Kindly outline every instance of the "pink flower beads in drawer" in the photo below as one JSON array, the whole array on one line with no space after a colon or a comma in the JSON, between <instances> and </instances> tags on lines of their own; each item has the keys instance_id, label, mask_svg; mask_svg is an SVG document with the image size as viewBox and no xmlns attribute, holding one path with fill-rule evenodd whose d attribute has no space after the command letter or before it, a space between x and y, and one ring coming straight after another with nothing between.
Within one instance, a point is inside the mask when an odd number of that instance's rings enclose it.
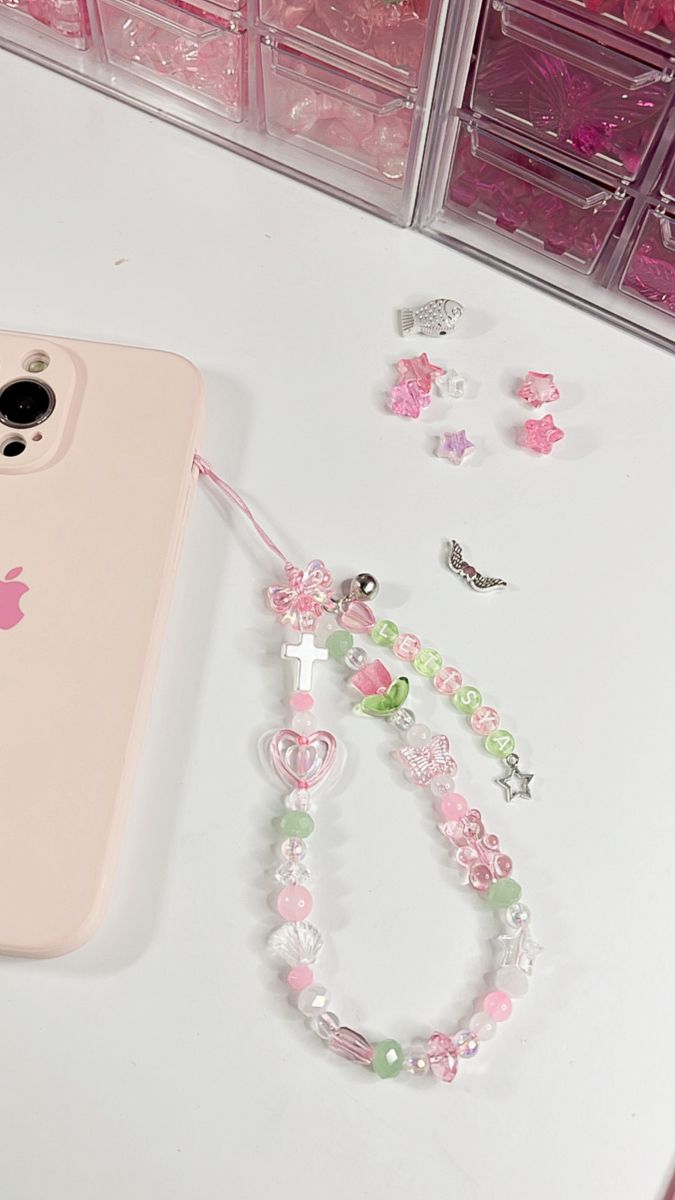
<instances>
[{"instance_id":1,"label":"pink flower beads in drawer","mask_svg":"<svg viewBox=\"0 0 675 1200\"><path fill-rule=\"evenodd\" d=\"M238 28L237 18L224 13L215 17L212 5L206 12L185 4L172 3L167 0L143 0L142 6L129 0L99 0L100 19L106 54L111 62L144 77L162 88L238 122L244 116L246 71L245 54L246 34Z\"/></svg>"},{"instance_id":2,"label":"pink flower beads in drawer","mask_svg":"<svg viewBox=\"0 0 675 1200\"><path fill-rule=\"evenodd\" d=\"M78 49L85 49L90 42L90 25L85 0L0 0L0 12L5 11L28 23L36 22L43 30L61 39Z\"/></svg>"},{"instance_id":3,"label":"pink flower beads in drawer","mask_svg":"<svg viewBox=\"0 0 675 1200\"><path fill-rule=\"evenodd\" d=\"M619 286L621 291L629 294L675 317L675 216L670 216L660 210L647 209L641 221L638 233Z\"/></svg>"}]
</instances>

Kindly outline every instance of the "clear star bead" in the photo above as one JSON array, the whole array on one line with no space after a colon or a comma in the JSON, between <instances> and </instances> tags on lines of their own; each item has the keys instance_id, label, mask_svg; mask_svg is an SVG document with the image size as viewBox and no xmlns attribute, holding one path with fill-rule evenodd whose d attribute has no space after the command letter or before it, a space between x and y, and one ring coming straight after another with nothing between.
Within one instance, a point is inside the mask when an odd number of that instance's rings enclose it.
<instances>
[{"instance_id":1,"label":"clear star bead","mask_svg":"<svg viewBox=\"0 0 675 1200\"><path fill-rule=\"evenodd\" d=\"M412 711L406 708L400 708L388 718L389 723L393 725L399 732L404 733L414 725L416 720L415 715Z\"/></svg>"},{"instance_id":2,"label":"clear star bead","mask_svg":"<svg viewBox=\"0 0 675 1200\"><path fill-rule=\"evenodd\" d=\"M347 667L353 671L357 671L363 668L368 663L368 657L366 652L361 647L352 646L345 656L344 661Z\"/></svg>"}]
</instances>

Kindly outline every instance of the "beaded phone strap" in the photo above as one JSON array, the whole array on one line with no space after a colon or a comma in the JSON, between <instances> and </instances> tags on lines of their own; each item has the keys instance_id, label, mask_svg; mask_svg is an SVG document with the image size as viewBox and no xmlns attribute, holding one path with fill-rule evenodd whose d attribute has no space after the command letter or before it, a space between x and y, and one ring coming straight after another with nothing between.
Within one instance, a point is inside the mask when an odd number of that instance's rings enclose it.
<instances>
[{"instance_id":1,"label":"beaded phone strap","mask_svg":"<svg viewBox=\"0 0 675 1200\"><path fill-rule=\"evenodd\" d=\"M455 709L468 716L471 728L483 738L486 750L505 761L509 769L501 782L508 800L530 795L531 776L519 770L513 735L501 728L497 711L483 704L479 689L464 684L458 669L444 665L437 651L424 649L415 635L401 634L393 621L377 620L368 602L378 591L373 576L357 575L346 596L335 595L331 573L320 559L312 561L304 571L295 567L258 523L244 501L199 455L195 458L199 471L211 479L247 516L268 548L284 562L285 582L269 587L267 596L272 612L294 631L297 639L283 643L281 656L294 665L295 682L289 697L291 715L288 725L269 732L260 743L265 758L285 787L279 862L274 876L280 887L275 904L283 922L269 937L270 951L287 966L286 980L308 1025L336 1054L370 1068L380 1077L432 1075L448 1083L455 1078L461 1059L471 1059L512 1013L512 1000L525 996L539 948L530 933L530 909L522 902L520 885L512 878L512 863L494 834L486 832L482 814L454 789L458 767L447 736L418 723L406 703L411 688L405 675L394 680L381 660L370 661L364 649L354 643L354 634L368 635L377 646L390 647L398 659L412 664L417 674L431 679L438 694L451 696ZM333 733L316 725L312 687L314 666L330 658L343 663L351 674L349 685L361 695L355 711L387 723L403 740L393 754L411 784L427 792L438 811L438 826L471 889L497 914L498 930L493 968L494 986L459 1031L432 1031L405 1048L391 1037L374 1041L341 1022L330 1007L328 989L314 979L314 967L323 946L322 933L308 920L314 908L305 859L308 839L314 831L313 809L318 795L337 777L344 756ZM316 643L319 633L325 636L326 646Z\"/></svg>"}]
</instances>

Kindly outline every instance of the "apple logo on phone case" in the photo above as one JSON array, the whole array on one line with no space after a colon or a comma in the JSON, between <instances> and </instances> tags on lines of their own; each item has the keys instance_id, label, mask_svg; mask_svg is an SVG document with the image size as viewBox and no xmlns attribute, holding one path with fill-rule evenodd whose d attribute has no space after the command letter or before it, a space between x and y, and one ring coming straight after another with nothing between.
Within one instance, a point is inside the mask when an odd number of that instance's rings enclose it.
<instances>
[{"instance_id":1,"label":"apple logo on phone case","mask_svg":"<svg viewBox=\"0 0 675 1200\"><path fill-rule=\"evenodd\" d=\"M29 590L28 586L17 579L24 568L16 567L7 572L0 584L0 629L9 629L15 626L25 615L21 609L20 604L22 596Z\"/></svg>"}]
</instances>

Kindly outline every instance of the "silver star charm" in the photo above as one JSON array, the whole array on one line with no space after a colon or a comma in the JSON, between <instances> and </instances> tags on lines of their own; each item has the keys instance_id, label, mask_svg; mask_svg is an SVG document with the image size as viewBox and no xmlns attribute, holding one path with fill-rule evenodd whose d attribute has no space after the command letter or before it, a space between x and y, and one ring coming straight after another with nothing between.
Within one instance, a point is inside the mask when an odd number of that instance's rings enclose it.
<instances>
[{"instance_id":1,"label":"silver star charm","mask_svg":"<svg viewBox=\"0 0 675 1200\"><path fill-rule=\"evenodd\" d=\"M505 789L507 803L517 799L532 799L530 785L535 775L520 771L518 767L519 756L515 754L509 754L505 761L509 769L505 775L497 781Z\"/></svg>"}]
</instances>

